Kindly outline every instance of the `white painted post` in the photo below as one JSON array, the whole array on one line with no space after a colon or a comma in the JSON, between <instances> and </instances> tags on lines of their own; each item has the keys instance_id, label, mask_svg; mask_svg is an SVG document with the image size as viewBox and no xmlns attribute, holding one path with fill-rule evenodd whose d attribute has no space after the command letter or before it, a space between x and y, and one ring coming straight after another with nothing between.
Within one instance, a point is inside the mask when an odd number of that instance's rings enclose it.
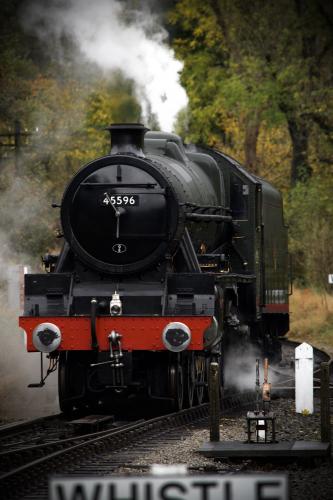
<instances>
[{"instance_id":1,"label":"white painted post","mask_svg":"<svg viewBox=\"0 0 333 500\"><path fill-rule=\"evenodd\" d=\"M306 343L303 343L295 349L295 396L296 412L299 413L307 412L312 414L314 410L313 397L313 350L312 346Z\"/></svg>"}]
</instances>

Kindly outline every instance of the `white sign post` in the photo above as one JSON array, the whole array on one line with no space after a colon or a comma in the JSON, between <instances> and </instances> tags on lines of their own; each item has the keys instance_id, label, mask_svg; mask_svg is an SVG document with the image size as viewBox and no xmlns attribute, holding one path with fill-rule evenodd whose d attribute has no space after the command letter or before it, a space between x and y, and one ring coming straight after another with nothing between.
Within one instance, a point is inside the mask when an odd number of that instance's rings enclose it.
<instances>
[{"instance_id":1,"label":"white sign post","mask_svg":"<svg viewBox=\"0 0 333 500\"><path fill-rule=\"evenodd\" d=\"M241 474L189 475L180 475L142 476L116 477L112 476L102 477L51 477L49 485L49 500L63 500L84 499L107 500L127 499L138 500L164 500L168 499L197 500L219 500L223 499L238 500L285 500L289 498L288 478L286 474L270 473L260 473L252 474Z\"/></svg>"},{"instance_id":2,"label":"white sign post","mask_svg":"<svg viewBox=\"0 0 333 500\"><path fill-rule=\"evenodd\" d=\"M312 346L306 343L303 343L295 349L295 395L296 413L307 413L312 414L314 410L313 397L313 350Z\"/></svg>"}]
</instances>

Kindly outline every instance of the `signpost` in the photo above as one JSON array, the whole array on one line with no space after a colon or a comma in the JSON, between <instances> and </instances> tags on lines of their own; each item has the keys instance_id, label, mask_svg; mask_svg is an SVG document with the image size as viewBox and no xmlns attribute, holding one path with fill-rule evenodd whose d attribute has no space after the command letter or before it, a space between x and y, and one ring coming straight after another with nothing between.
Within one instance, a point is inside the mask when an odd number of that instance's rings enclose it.
<instances>
[{"instance_id":1,"label":"signpost","mask_svg":"<svg viewBox=\"0 0 333 500\"><path fill-rule=\"evenodd\" d=\"M296 413L305 413L312 414L314 410L313 397L313 350L312 346L306 343L303 343L295 349L295 395Z\"/></svg>"},{"instance_id":2,"label":"signpost","mask_svg":"<svg viewBox=\"0 0 333 500\"><path fill-rule=\"evenodd\" d=\"M137 477L133 476L121 477L67 477L51 478L49 486L49 500L76 500L80 499L93 500L201 500L288 500L288 482L286 474L247 474L217 475L195 475L145 476Z\"/></svg>"}]
</instances>

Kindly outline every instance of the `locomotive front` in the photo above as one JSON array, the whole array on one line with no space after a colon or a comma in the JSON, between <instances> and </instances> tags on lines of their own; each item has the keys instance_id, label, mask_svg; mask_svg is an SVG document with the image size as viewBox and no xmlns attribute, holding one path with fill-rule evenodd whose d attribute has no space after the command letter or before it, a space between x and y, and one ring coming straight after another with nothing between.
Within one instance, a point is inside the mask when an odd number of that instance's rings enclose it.
<instances>
[{"instance_id":1,"label":"locomotive front","mask_svg":"<svg viewBox=\"0 0 333 500\"><path fill-rule=\"evenodd\" d=\"M45 258L48 273L25 275L25 311L18 324L27 332L27 351L46 353L50 360L50 371L59 366L59 400L61 409L68 413L77 408L99 409L105 403L114 410L131 396L168 403L175 409L203 402L207 386L207 360L228 356L228 350L236 345L246 350L253 343L268 356L279 358L280 348L278 337L289 331L287 235L283 220L282 199L277 190L264 180L250 174L236 161L217 151L207 148L186 148L178 135L160 132L148 132L141 124L111 125L111 153L84 166L69 183L60 206L64 243L59 255ZM42 374L39 386L43 385L46 377Z\"/></svg>"},{"instance_id":2,"label":"locomotive front","mask_svg":"<svg viewBox=\"0 0 333 500\"><path fill-rule=\"evenodd\" d=\"M164 258L166 254L173 255L184 233L186 220L186 203L219 206L216 192L208 178L202 175L198 179L188 165L153 155L143 155L144 134L147 130L141 124L132 125L114 125L110 127L112 142L110 155L96 160L83 167L73 179L64 194L61 209L62 226L65 238L79 259L94 270L115 275L124 275L143 271ZM194 239L200 239L200 232L204 231L204 239L207 240L206 228L197 225L193 227Z\"/></svg>"},{"instance_id":3,"label":"locomotive front","mask_svg":"<svg viewBox=\"0 0 333 500\"><path fill-rule=\"evenodd\" d=\"M214 277L202 274L196 257L201 245L213 249L221 239L221 223L230 218L222 210L223 188L216 164L208 159L208 170L213 166L219 176L215 186L206 170L185 155L182 143L177 144L177 136L155 133L148 134L144 145L145 127L139 124L111 126L111 153L86 165L74 176L64 193L61 205L61 220L65 244L55 265L47 275L26 275L25 312L19 323L27 331L28 350L46 352L59 362L59 400L63 411L104 401L119 401L120 394L143 393L151 399L158 398L169 400L175 408L181 407L185 397L188 405L192 405L196 391L198 403L203 400L204 384L195 389L197 379L203 380L205 368L204 348L217 342L219 331L214 316L215 298ZM217 217L219 224L206 224ZM190 392L182 389L184 385L190 386Z\"/></svg>"},{"instance_id":4,"label":"locomotive front","mask_svg":"<svg viewBox=\"0 0 333 500\"><path fill-rule=\"evenodd\" d=\"M162 172L155 165L143 158L141 146L135 144L136 133L131 136L128 144L117 142L117 132L121 132L118 127L113 127L113 142L111 155L97 160L84 167L74 178L64 194L61 213L62 225L65 237L80 260L95 270L112 274L124 274L140 271L152 265L165 254L168 247L173 245L175 238L179 237L179 213L177 195ZM119 148L123 153L112 155ZM129 147L133 152L129 153ZM140 134L144 131L139 129Z\"/></svg>"}]
</instances>

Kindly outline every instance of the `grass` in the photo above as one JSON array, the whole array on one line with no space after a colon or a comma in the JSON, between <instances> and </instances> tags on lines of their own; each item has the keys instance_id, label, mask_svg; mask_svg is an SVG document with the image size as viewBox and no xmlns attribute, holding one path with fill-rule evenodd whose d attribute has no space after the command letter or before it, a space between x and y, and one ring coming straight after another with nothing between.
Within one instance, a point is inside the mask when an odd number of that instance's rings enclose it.
<instances>
[{"instance_id":1,"label":"grass","mask_svg":"<svg viewBox=\"0 0 333 500\"><path fill-rule=\"evenodd\" d=\"M289 339L308 343L318 348L323 350L333 357L333 296L320 294L311 289L294 289L294 292L290 299L291 323L288 335Z\"/></svg>"}]
</instances>

